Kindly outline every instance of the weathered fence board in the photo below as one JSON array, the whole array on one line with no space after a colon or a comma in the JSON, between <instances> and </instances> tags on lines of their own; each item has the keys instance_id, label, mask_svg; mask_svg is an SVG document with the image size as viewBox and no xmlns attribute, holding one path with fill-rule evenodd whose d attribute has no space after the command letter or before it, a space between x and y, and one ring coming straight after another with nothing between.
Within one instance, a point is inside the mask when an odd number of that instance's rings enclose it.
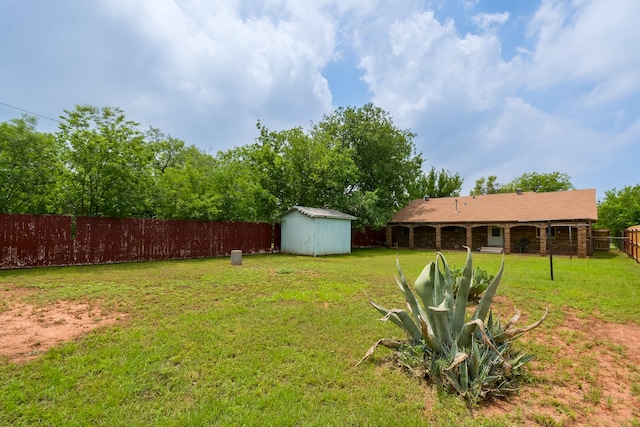
<instances>
[{"instance_id":1,"label":"weathered fence board","mask_svg":"<svg viewBox=\"0 0 640 427\"><path fill-rule=\"evenodd\" d=\"M636 225L628 228L623 232L624 239L623 240L623 249L625 253L638 262L640 262L640 225Z\"/></svg>"},{"instance_id":2,"label":"weathered fence board","mask_svg":"<svg viewBox=\"0 0 640 427\"><path fill-rule=\"evenodd\" d=\"M71 226L71 217L56 216L10 215L0 214L0 268L60 265L66 265L73 262L73 242L70 238Z\"/></svg>"},{"instance_id":3,"label":"weathered fence board","mask_svg":"<svg viewBox=\"0 0 640 427\"><path fill-rule=\"evenodd\" d=\"M173 220L141 219L124 219L81 217L74 220L68 216L36 215L16 215L0 214L0 269L43 266L56 266L172 259L198 258L230 255L232 250L240 249L245 253L261 253L280 250L280 224L256 223L225 223ZM352 247L385 246L385 230L372 230L368 228L364 231L352 231Z\"/></svg>"},{"instance_id":4,"label":"weathered fence board","mask_svg":"<svg viewBox=\"0 0 640 427\"><path fill-rule=\"evenodd\" d=\"M352 229L352 247L356 248L379 247L384 247L386 244L386 228L383 228L375 230L369 227L365 227L363 231L355 229Z\"/></svg>"},{"instance_id":5,"label":"weathered fence board","mask_svg":"<svg viewBox=\"0 0 640 427\"><path fill-rule=\"evenodd\" d=\"M143 219L77 218L75 224L75 232L72 236L73 222L70 216L7 215L0 213L0 268L106 263L170 259L212 257L230 255L232 250L239 249L246 253L262 253L279 249L279 228L266 223L219 223L191 221Z\"/></svg>"}]
</instances>

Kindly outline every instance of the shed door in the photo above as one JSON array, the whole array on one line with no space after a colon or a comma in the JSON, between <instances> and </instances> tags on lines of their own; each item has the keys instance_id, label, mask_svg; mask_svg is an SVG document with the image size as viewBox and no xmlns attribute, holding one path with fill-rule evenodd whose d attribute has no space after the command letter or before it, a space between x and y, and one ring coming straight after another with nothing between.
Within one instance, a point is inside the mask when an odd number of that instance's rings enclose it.
<instances>
[{"instance_id":1,"label":"shed door","mask_svg":"<svg viewBox=\"0 0 640 427\"><path fill-rule=\"evenodd\" d=\"M504 247L504 229L500 227L488 226L488 246L495 247Z\"/></svg>"}]
</instances>

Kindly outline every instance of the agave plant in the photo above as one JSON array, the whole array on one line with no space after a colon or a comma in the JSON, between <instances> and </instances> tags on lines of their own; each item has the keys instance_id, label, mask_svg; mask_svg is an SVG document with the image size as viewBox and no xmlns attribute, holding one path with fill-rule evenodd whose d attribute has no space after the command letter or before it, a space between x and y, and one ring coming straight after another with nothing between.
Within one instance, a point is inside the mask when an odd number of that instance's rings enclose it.
<instances>
[{"instance_id":1,"label":"agave plant","mask_svg":"<svg viewBox=\"0 0 640 427\"><path fill-rule=\"evenodd\" d=\"M516 383L522 366L534 357L530 354L514 353L511 349L511 342L524 333L538 327L546 318L548 311L535 323L523 328L515 327L521 314L517 310L515 315L503 328L499 319L494 320L491 310L491 305L504 269L504 256L499 270L487 288L472 314L467 314L467 303L474 272L471 250L467 247L467 257L460 281L456 298L454 297L452 272L444 256L438 252L435 262L430 262L415 281L414 288L419 300L410 289L397 259L397 272L396 281L406 300L407 310L386 308L370 300L371 304L385 316L380 320L389 320L401 328L409 338L405 341L382 338L370 348L358 365L368 358L381 345L393 349L401 362L412 371L420 373L442 385L448 390L457 393L473 404L488 396L503 396L516 390Z\"/></svg>"}]
</instances>

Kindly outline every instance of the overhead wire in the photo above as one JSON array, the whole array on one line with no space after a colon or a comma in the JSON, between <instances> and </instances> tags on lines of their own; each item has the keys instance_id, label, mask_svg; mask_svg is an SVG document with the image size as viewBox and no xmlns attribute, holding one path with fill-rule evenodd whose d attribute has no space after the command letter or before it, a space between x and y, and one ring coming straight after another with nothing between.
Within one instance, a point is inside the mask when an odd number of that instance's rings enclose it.
<instances>
[{"instance_id":1,"label":"overhead wire","mask_svg":"<svg viewBox=\"0 0 640 427\"><path fill-rule=\"evenodd\" d=\"M63 123L60 120L43 115L18 107L9 104L4 102L0 101L0 105L3 105L10 108L32 115L49 120L59 123Z\"/></svg>"}]
</instances>

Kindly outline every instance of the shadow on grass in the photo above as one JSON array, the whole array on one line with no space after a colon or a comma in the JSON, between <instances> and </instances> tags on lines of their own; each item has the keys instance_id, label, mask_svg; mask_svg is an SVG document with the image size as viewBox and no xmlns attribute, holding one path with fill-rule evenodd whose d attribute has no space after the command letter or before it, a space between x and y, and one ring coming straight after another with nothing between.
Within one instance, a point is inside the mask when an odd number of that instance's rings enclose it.
<instances>
[{"instance_id":1,"label":"shadow on grass","mask_svg":"<svg viewBox=\"0 0 640 427\"><path fill-rule=\"evenodd\" d=\"M619 257L623 255L626 255L622 252L617 250L613 250L609 251L594 251L593 256L594 259L611 259Z\"/></svg>"}]
</instances>

